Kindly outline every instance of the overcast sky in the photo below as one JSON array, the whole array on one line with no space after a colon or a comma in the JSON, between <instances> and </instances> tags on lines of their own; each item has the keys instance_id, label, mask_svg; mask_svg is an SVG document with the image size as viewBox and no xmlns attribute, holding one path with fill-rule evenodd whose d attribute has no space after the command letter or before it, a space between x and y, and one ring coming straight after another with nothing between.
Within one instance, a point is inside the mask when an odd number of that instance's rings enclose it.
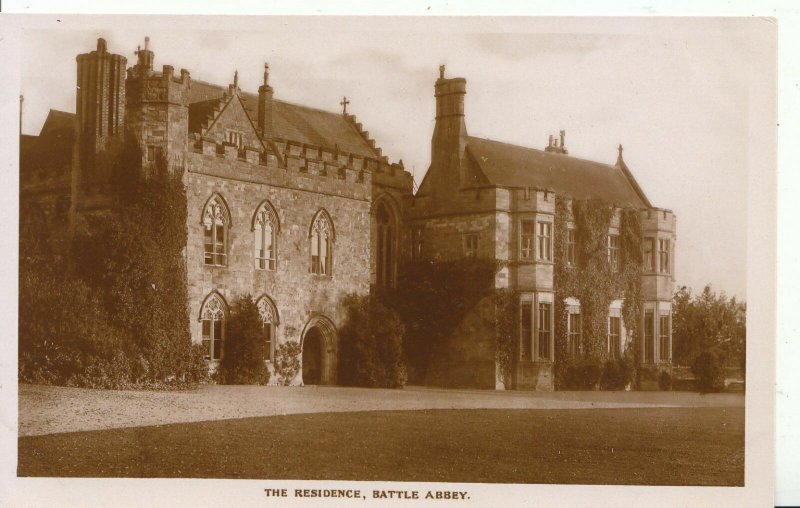
<instances>
[{"instance_id":1,"label":"overcast sky","mask_svg":"<svg viewBox=\"0 0 800 508\"><path fill-rule=\"evenodd\" d=\"M469 134L542 149L549 135L564 129L570 155L614 164L617 144L623 143L625 160L654 206L673 210L677 216L676 282L700 291L707 282L730 295L746 298L747 163L754 150L772 153L774 146L753 146L753 135L775 126L753 124L753 110L776 107L765 90L774 90L774 27L762 19L720 20L468 18L292 18L223 21L219 18L192 19L193 26L155 18L129 18L123 22L65 18L51 29L27 31L21 84L24 97L23 133L37 134L50 108L74 112L75 55L94 49L97 36L106 38L109 51L125 55L132 66L135 50L149 34L158 70L164 63L190 70L193 79L226 85L238 68L241 89L256 93L265 60L270 64L270 81L279 99L338 112L344 94L351 102L349 107L393 162L401 158L420 183L430 161L430 139L434 124L433 85L441 63L447 64L447 76L467 78L466 121Z\"/></svg>"}]
</instances>

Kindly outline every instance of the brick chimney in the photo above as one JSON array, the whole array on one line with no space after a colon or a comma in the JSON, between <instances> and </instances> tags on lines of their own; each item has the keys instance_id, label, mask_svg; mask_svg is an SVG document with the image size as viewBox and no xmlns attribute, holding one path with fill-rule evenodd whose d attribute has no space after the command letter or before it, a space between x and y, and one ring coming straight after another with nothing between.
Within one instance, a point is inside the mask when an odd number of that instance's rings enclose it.
<instances>
[{"instance_id":1,"label":"brick chimney","mask_svg":"<svg viewBox=\"0 0 800 508\"><path fill-rule=\"evenodd\" d=\"M436 113L435 127L432 140L432 159L431 166L436 167L442 178L448 180L447 185L455 184L460 187L467 183L466 173L466 163L464 163L467 134L464 111L464 97L466 93L466 80L462 78L444 78L445 66L441 64L439 78L435 83ZM458 182L452 181L453 175L458 175Z\"/></svg>"},{"instance_id":2,"label":"brick chimney","mask_svg":"<svg viewBox=\"0 0 800 508\"><path fill-rule=\"evenodd\" d=\"M269 74L269 66L265 62L264 70L263 84L259 87L258 110L258 127L261 132L262 138L270 137L272 133L272 112L273 88L268 84Z\"/></svg>"},{"instance_id":3,"label":"brick chimney","mask_svg":"<svg viewBox=\"0 0 800 508\"><path fill-rule=\"evenodd\" d=\"M548 145L545 149L545 152L554 153L565 154L565 155L569 153L565 145L565 130L560 130L559 135L559 139L554 139L553 135L549 135Z\"/></svg>"}]
</instances>

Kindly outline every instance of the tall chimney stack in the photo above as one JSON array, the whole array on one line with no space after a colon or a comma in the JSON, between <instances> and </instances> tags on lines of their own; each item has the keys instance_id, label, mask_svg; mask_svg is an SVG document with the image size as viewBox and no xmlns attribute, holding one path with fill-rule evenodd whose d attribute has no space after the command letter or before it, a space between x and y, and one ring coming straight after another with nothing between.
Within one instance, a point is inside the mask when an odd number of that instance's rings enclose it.
<instances>
[{"instance_id":1,"label":"tall chimney stack","mask_svg":"<svg viewBox=\"0 0 800 508\"><path fill-rule=\"evenodd\" d=\"M450 174L458 174L458 186L467 184L465 172L467 164L461 164L464 158L467 139L467 131L465 123L464 104L464 97L466 93L466 78L445 78L445 66L441 65L439 69L439 77L435 83L436 113L435 127L432 140L432 166L436 166Z\"/></svg>"},{"instance_id":2,"label":"tall chimney stack","mask_svg":"<svg viewBox=\"0 0 800 508\"><path fill-rule=\"evenodd\" d=\"M272 112L273 88L268 84L269 76L269 66L265 62L264 67L263 84L259 87L258 110L258 127L261 132L262 139L271 136L272 130Z\"/></svg>"}]
</instances>

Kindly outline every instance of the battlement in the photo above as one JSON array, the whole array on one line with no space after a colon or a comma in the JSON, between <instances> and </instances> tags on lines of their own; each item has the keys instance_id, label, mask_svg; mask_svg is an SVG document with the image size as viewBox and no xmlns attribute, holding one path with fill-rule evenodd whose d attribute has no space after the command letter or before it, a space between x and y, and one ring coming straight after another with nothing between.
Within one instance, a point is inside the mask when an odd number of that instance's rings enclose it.
<instances>
[{"instance_id":1,"label":"battlement","mask_svg":"<svg viewBox=\"0 0 800 508\"><path fill-rule=\"evenodd\" d=\"M136 67L127 70L126 93L128 106L135 106L148 103L166 103L175 105L188 106L189 97L188 92L191 85L191 79L189 71L185 69L180 69L180 76L175 76L174 69L171 65L164 65L161 72L154 71L150 69L143 70Z\"/></svg>"},{"instance_id":2,"label":"battlement","mask_svg":"<svg viewBox=\"0 0 800 508\"><path fill-rule=\"evenodd\" d=\"M659 231L665 232L674 233L676 229L676 218L674 214L671 210L656 208L651 208L640 211L640 214L643 232L648 233Z\"/></svg>"},{"instance_id":3,"label":"battlement","mask_svg":"<svg viewBox=\"0 0 800 508\"><path fill-rule=\"evenodd\" d=\"M376 159L362 158L352 154L337 153L329 149L316 146L291 142L273 143L279 152L270 149L268 144L266 149L258 149L248 146L241 148L232 143L225 142L221 143L212 138L195 136L192 152L228 162L234 161L258 167L260 169L248 168L241 175L231 174L232 177L244 176L254 171L262 176L268 173L277 174L292 174L368 186L372 184L373 173L380 171L388 171L391 166L380 164ZM246 168L238 164L231 166L231 171L237 171Z\"/></svg>"},{"instance_id":4,"label":"battlement","mask_svg":"<svg viewBox=\"0 0 800 508\"><path fill-rule=\"evenodd\" d=\"M332 169L347 169L355 172L379 175L386 180L397 176L403 182L412 176L404 171L402 163L387 163L383 160L350 153L337 152L323 147L290 141L274 140L273 144L278 150L277 152L270 148L269 143L262 151L248 146L241 148L230 142L218 142L212 138L194 135L193 152L217 156L224 159L248 161L265 165L265 161L273 161L276 166L281 168L298 167L304 172L326 176L337 172Z\"/></svg>"}]
</instances>

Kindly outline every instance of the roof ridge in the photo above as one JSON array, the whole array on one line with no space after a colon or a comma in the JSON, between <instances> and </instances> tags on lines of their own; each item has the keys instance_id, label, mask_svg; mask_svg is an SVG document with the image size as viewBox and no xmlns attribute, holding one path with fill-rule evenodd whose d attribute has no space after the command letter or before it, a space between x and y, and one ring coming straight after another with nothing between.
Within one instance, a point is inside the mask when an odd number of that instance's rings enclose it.
<instances>
[{"instance_id":1,"label":"roof ridge","mask_svg":"<svg viewBox=\"0 0 800 508\"><path fill-rule=\"evenodd\" d=\"M273 102L278 102L287 105L297 107L328 114L339 116L341 113L336 112L319 108L281 99L273 99ZM219 89L221 93L224 93L225 87L221 85L214 84L206 81L192 79L192 83L197 83ZM241 93L247 96L257 97L258 96L257 92L252 92L242 91ZM206 101L198 101L191 103L194 104ZM214 99L206 99L210 101ZM248 97L242 97L245 99Z\"/></svg>"},{"instance_id":2,"label":"roof ridge","mask_svg":"<svg viewBox=\"0 0 800 508\"><path fill-rule=\"evenodd\" d=\"M537 152L549 155L558 155L579 161L605 166L611 169L619 169L616 165L605 163L568 154L551 154L543 150L531 147L528 147L507 142L487 138L483 138L475 136L466 136L470 139L476 139L480 141L487 141L523 149Z\"/></svg>"}]
</instances>

